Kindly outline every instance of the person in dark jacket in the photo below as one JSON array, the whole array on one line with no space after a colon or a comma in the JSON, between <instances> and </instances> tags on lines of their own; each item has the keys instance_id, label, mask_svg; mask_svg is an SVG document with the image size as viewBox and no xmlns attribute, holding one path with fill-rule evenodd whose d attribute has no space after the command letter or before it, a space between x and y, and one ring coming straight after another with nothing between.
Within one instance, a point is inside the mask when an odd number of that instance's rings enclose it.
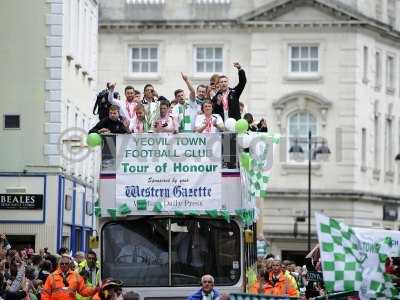
<instances>
[{"instance_id":1,"label":"person in dark jacket","mask_svg":"<svg viewBox=\"0 0 400 300\"><path fill-rule=\"evenodd\" d=\"M243 91L247 81L245 71L241 67L238 62L234 63L234 67L238 69L239 82L233 89L228 87L229 82L228 78L224 75L219 77L219 90L212 100L213 104L213 113L221 115L221 116L224 121L229 118L233 118L238 121L241 117L239 99Z\"/></svg>"},{"instance_id":2,"label":"person in dark jacket","mask_svg":"<svg viewBox=\"0 0 400 300\"><path fill-rule=\"evenodd\" d=\"M219 292L215 289L214 288L214 279L212 275L207 274L202 276L201 281L201 289L200 289L186 299L189 300L201 300L205 299L210 300L219 300L221 296Z\"/></svg>"},{"instance_id":3,"label":"person in dark jacket","mask_svg":"<svg viewBox=\"0 0 400 300\"><path fill-rule=\"evenodd\" d=\"M103 119L96 124L92 129L90 129L89 133L129 133L129 130L119 118L119 107L114 105L112 105L109 110L109 115L108 117Z\"/></svg>"},{"instance_id":4,"label":"person in dark jacket","mask_svg":"<svg viewBox=\"0 0 400 300\"><path fill-rule=\"evenodd\" d=\"M43 260L39 266L39 270L38 279L42 281L44 285L44 282L45 284L47 278L52 272L52 264L50 260Z\"/></svg>"},{"instance_id":5,"label":"person in dark jacket","mask_svg":"<svg viewBox=\"0 0 400 300\"><path fill-rule=\"evenodd\" d=\"M249 126L249 131L257 132L258 130L258 128L253 124L254 120L252 114L248 113L245 113L243 119L244 119L248 122Z\"/></svg>"},{"instance_id":6,"label":"person in dark jacket","mask_svg":"<svg viewBox=\"0 0 400 300\"><path fill-rule=\"evenodd\" d=\"M265 119L261 119L259 123L257 125L258 131L261 132L268 132L268 127L266 122Z\"/></svg>"}]
</instances>

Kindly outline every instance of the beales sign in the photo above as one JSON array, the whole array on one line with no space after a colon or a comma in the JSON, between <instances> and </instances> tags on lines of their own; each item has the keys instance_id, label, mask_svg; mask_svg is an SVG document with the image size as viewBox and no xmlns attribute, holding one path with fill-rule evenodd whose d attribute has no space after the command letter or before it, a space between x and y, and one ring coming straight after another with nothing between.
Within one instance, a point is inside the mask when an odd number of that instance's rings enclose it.
<instances>
[{"instance_id":1,"label":"beales sign","mask_svg":"<svg viewBox=\"0 0 400 300\"><path fill-rule=\"evenodd\" d=\"M42 209L43 207L43 195L41 194L0 194L0 209Z\"/></svg>"},{"instance_id":2,"label":"beales sign","mask_svg":"<svg viewBox=\"0 0 400 300\"><path fill-rule=\"evenodd\" d=\"M161 202L165 211L182 210L194 210L221 209L221 138L219 134L181 134L177 135L165 134L137 134L132 136L122 135L117 136L116 175L116 199L117 205L126 204L135 210L137 206L137 200L146 200L150 210L156 202Z\"/></svg>"}]
</instances>

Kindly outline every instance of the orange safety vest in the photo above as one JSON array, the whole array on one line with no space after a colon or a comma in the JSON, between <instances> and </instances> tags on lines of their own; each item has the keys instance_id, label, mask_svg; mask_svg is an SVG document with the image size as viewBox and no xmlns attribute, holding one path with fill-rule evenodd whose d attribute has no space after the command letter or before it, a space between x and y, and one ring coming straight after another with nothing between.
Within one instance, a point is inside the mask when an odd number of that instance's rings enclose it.
<instances>
[{"instance_id":1,"label":"orange safety vest","mask_svg":"<svg viewBox=\"0 0 400 300\"><path fill-rule=\"evenodd\" d=\"M96 291L96 288L92 288L85 285L84 280L79 274L73 271L68 271L66 279L68 283L68 287L64 286L62 273L60 268L53 273L49 275L42 290L41 295L41 300L75 300L77 291L81 295L87 297L94 295Z\"/></svg>"},{"instance_id":2,"label":"orange safety vest","mask_svg":"<svg viewBox=\"0 0 400 300\"><path fill-rule=\"evenodd\" d=\"M257 279L256 282L255 281L251 287L250 285L248 292L251 294L264 294L264 288L265 280Z\"/></svg>"},{"instance_id":3,"label":"orange safety vest","mask_svg":"<svg viewBox=\"0 0 400 300\"><path fill-rule=\"evenodd\" d=\"M264 286L264 291L265 295L280 296L284 296L295 297L298 295L297 290L292 284L289 278L287 278L282 272L279 274L279 278L277 282L273 285L272 284L272 272L270 275L269 280Z\"/></svg>"}]
</instances>

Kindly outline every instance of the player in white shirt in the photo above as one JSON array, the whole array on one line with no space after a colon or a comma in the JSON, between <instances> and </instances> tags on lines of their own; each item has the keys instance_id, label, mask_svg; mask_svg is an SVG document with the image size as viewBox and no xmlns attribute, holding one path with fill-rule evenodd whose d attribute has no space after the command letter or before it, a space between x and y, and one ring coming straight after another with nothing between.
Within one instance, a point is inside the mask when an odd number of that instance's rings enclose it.
<instances>
[{"instance_id":1,"label":"player in white shirt","mask_svg":"<svg viewBox=\"0 0 400 300\"><path fill-rule=\"evenodd\" d=\"M177 102L172 111L174 116L177 118L180 132L191 132L195 130L195 122L197 115L202 114L201 107L206 98L207 92L207 86L203 85L198 85L196 92L187 75L181 74L182 78L185 82L190 92L188 101L185 101L185 96L184 91L180 89L175 91L175 99Z\"/></svg>"},{"instance_id":2,"label":"player in white shirt","mask_svg":"<svg viewBox=\"0 0 400 300\"><path fill-rule=\"evenodd\" d=\"M212 133L225 131L225 127L222 119L220 115L216 114L212 114L212 105L211 101L208 101L208 100L203 103L202 108L203 114L199 115L196 117L195 126L195 131L199 133Z\"/></svg>"}]
</instances>

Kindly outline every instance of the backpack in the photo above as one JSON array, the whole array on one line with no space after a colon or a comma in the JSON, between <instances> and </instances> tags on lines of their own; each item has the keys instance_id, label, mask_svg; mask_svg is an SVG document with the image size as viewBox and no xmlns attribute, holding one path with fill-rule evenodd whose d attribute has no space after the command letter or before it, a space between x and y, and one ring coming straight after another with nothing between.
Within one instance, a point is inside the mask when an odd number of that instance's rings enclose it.
<instances>
[{"instance_id":1,"label":"backpack","mask_svg":"<svg viewBox=\"0 0 400 300\"><path fill-rule=\"evenodd\" d=\"M93 113L94 115L98 114L100 120L104 119L104 118L108 117L109 109L112 104L108 102L108 91L107 89L102 91L97 95L95 104L93 109ZM114 92L114 98L118 98L119 95L118 92Z\"/></svg>"}]
</instances>

